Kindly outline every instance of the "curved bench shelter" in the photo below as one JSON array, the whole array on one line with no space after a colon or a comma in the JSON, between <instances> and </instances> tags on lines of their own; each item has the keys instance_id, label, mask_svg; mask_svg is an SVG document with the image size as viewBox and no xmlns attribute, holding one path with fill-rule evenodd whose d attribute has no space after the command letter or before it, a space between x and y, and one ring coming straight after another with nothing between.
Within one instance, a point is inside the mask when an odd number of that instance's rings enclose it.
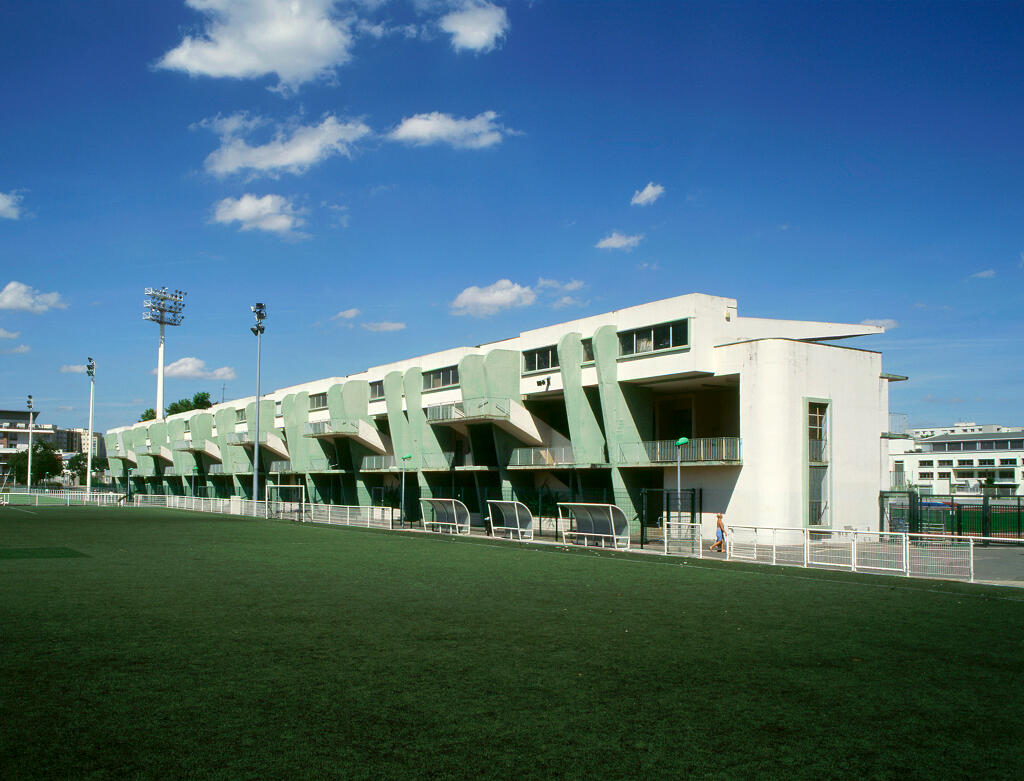
<instances>
[{"instance_id":1,"label":"curved bench shelter","mask_svg":"<svg viewBox=\"0 0 1024 781\"><path fill-rule=\"evenodd\" d=\"M465 504L455 499L427 499L421 498L422 520L424 530L440 533L463 534L467 536L470 532L470 524L471 520L469 511Z\"/></svg>"},{"instance_id":2,"label":"curved bench shelter","mask_svg":"<svg viewBox=\"0 0 1024 781\"><path fill-rule=\"evenodd\" d=\"M617 505L582 503L559 503L558 508L563 544L571 542L575 544L609 546L619 549L629 549L630 534L628 521L623 511Z\"/></svg>"},{"instance_id":3,"label":"curved bench shelter","mask_svg":"<svg viewBox=\"0 0 1024 781\"><path fill-rule=\"evenodd\" d=\"M524 541L530 541L534 539L532 513L523 503L516 501L488 500L489 519L493 536L505 536L509 539Z\"/></svg>"}]
</instances>

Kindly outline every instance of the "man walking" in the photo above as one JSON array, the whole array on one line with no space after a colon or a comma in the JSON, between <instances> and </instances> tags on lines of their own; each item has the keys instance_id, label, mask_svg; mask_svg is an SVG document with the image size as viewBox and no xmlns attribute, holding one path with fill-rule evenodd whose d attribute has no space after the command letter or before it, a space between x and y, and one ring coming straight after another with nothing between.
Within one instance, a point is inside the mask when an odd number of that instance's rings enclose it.
<instances>
[{"instance_id":1,"label":"man walking","mask_svg":"<svg viewBox=\"0 0 1024 781\"><path fill-rule=\"evenodd\" d=\"M716 536L716 541L710 546L709 550L713 552L717 550L717 552L724 553L725 526L724 525L722 512L716 515L716 528L715 532Z\"/></svg>"}]
</instances>

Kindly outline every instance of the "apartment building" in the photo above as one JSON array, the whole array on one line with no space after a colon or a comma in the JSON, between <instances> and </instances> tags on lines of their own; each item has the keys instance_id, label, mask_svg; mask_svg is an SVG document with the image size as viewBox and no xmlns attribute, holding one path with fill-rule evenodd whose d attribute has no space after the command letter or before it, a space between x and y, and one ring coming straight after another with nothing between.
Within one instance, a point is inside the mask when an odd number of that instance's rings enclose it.
<instances>
[{"instance_id":1,"label":"apartment building","mask_svg":"<svg viewBox=\"0 0 1024 781\"><path fill-rule=\"evenodd\" d=\"M28 450L30 410L0 410L0 485L6 480L12 482L14 477L10 472L8 464L10 457L17 452ZM34 410L31 414L33 442L38 438L55 443L58 432L57 427L51 424L38 424L39 410Z\"/></svg>"},{"instance_id":2,"label":"apartment building","mask_svg":"<svg viewBox=\"0 0 1024 781\"><path fill-rule=\"evenodd\" d=\"M417 497L459 497L476 513L486 512L486 498L529 499L541 491L618 504L639 525L649 495L675 489L677 460L683 489L699 489L704 520L711 524L716 511L738 524L872 528L877 522L877 496L887 471L888 381L905 378L883 373L880 353L833 342L883 332L875 326L740 317L735 299L693 293L528 331L504 341L444 351L268 392L257 404L253 396L106 432L106 447L114 478L138 492L250 496L254 448L259 447L260 483L303 484L314 501L367 505L395 495L404 472L410 512L416 513Z\"/></svg>"},{"instance_id":3,"label":"apartment building","mask_svg":"<svg viewBox=\"0 0 1024 781\"><path fill-rule=\"evenodd\" d=\"M983 427L991 430L966 433L936 434L905 441L894 440L891 444L889 459L891 466L890 487L895 490L905 490L912 487L922 493L935 495L980 494L986 486L997 496L1024 496L1024 431L1019 427L991 425ZM971 424L956 424L963 427L982 428Z\"/></svg>"}]
</instances>

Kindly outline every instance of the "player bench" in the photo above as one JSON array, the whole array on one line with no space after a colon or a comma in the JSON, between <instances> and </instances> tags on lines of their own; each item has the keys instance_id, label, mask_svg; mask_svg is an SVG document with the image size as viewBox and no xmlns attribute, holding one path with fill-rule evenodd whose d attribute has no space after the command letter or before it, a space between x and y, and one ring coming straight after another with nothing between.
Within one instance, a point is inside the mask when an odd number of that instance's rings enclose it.
<instances>
[{"instance_id":1,"label":"player bench","mask_svg":"<svg viewBox=\"0 0 1024 781\"><path fill-rule=\"evenodd\" d=\"M421 499L422 521L424 530L434 532L466 535L470 534L470 514L465 504L458 500L452 499Z\"/></svg>"},{"instance_id":2,"label":"player bench","mask_svg":"<svg viewBox=\"0 0 1024 781\"><path fill-rule=\"evenodd\" d=\"M500 536L519 541L532 541L534 537L532 512L522 503L517 501L497 500L488 500L489 520L492 534L496 537Z\"/></svg>"},{"instance_id":3,"label":"player bench","mask_svg":"<svg viewBox=\"0 0 1024 781\"><path fill-rule=\"evenodd\" d=\"M615 505L584 503L558 503L558 511L563 543L568 544L610 546L619 549L628 549L630 544L630 533L628 520L622 510Z\"/></svg>"}]
</instances>

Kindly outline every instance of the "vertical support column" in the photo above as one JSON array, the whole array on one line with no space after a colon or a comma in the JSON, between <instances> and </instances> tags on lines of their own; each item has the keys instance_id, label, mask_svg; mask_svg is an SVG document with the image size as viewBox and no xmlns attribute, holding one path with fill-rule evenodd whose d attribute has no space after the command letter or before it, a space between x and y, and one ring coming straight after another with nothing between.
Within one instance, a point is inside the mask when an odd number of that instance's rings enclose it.
<instances>
[{"instance_id":1,"label":"vertical support column","mask_svg":"<svg viewBox=\"0 0 1024 781\"><path fill-rule=\"evenodd\" d=\"M158 353L158 377L157 384L156 415L156 420L163 420L164 416L164 363L165 341L165 322L159 322L160 327Z\"/></svg>"}]
</instances>

